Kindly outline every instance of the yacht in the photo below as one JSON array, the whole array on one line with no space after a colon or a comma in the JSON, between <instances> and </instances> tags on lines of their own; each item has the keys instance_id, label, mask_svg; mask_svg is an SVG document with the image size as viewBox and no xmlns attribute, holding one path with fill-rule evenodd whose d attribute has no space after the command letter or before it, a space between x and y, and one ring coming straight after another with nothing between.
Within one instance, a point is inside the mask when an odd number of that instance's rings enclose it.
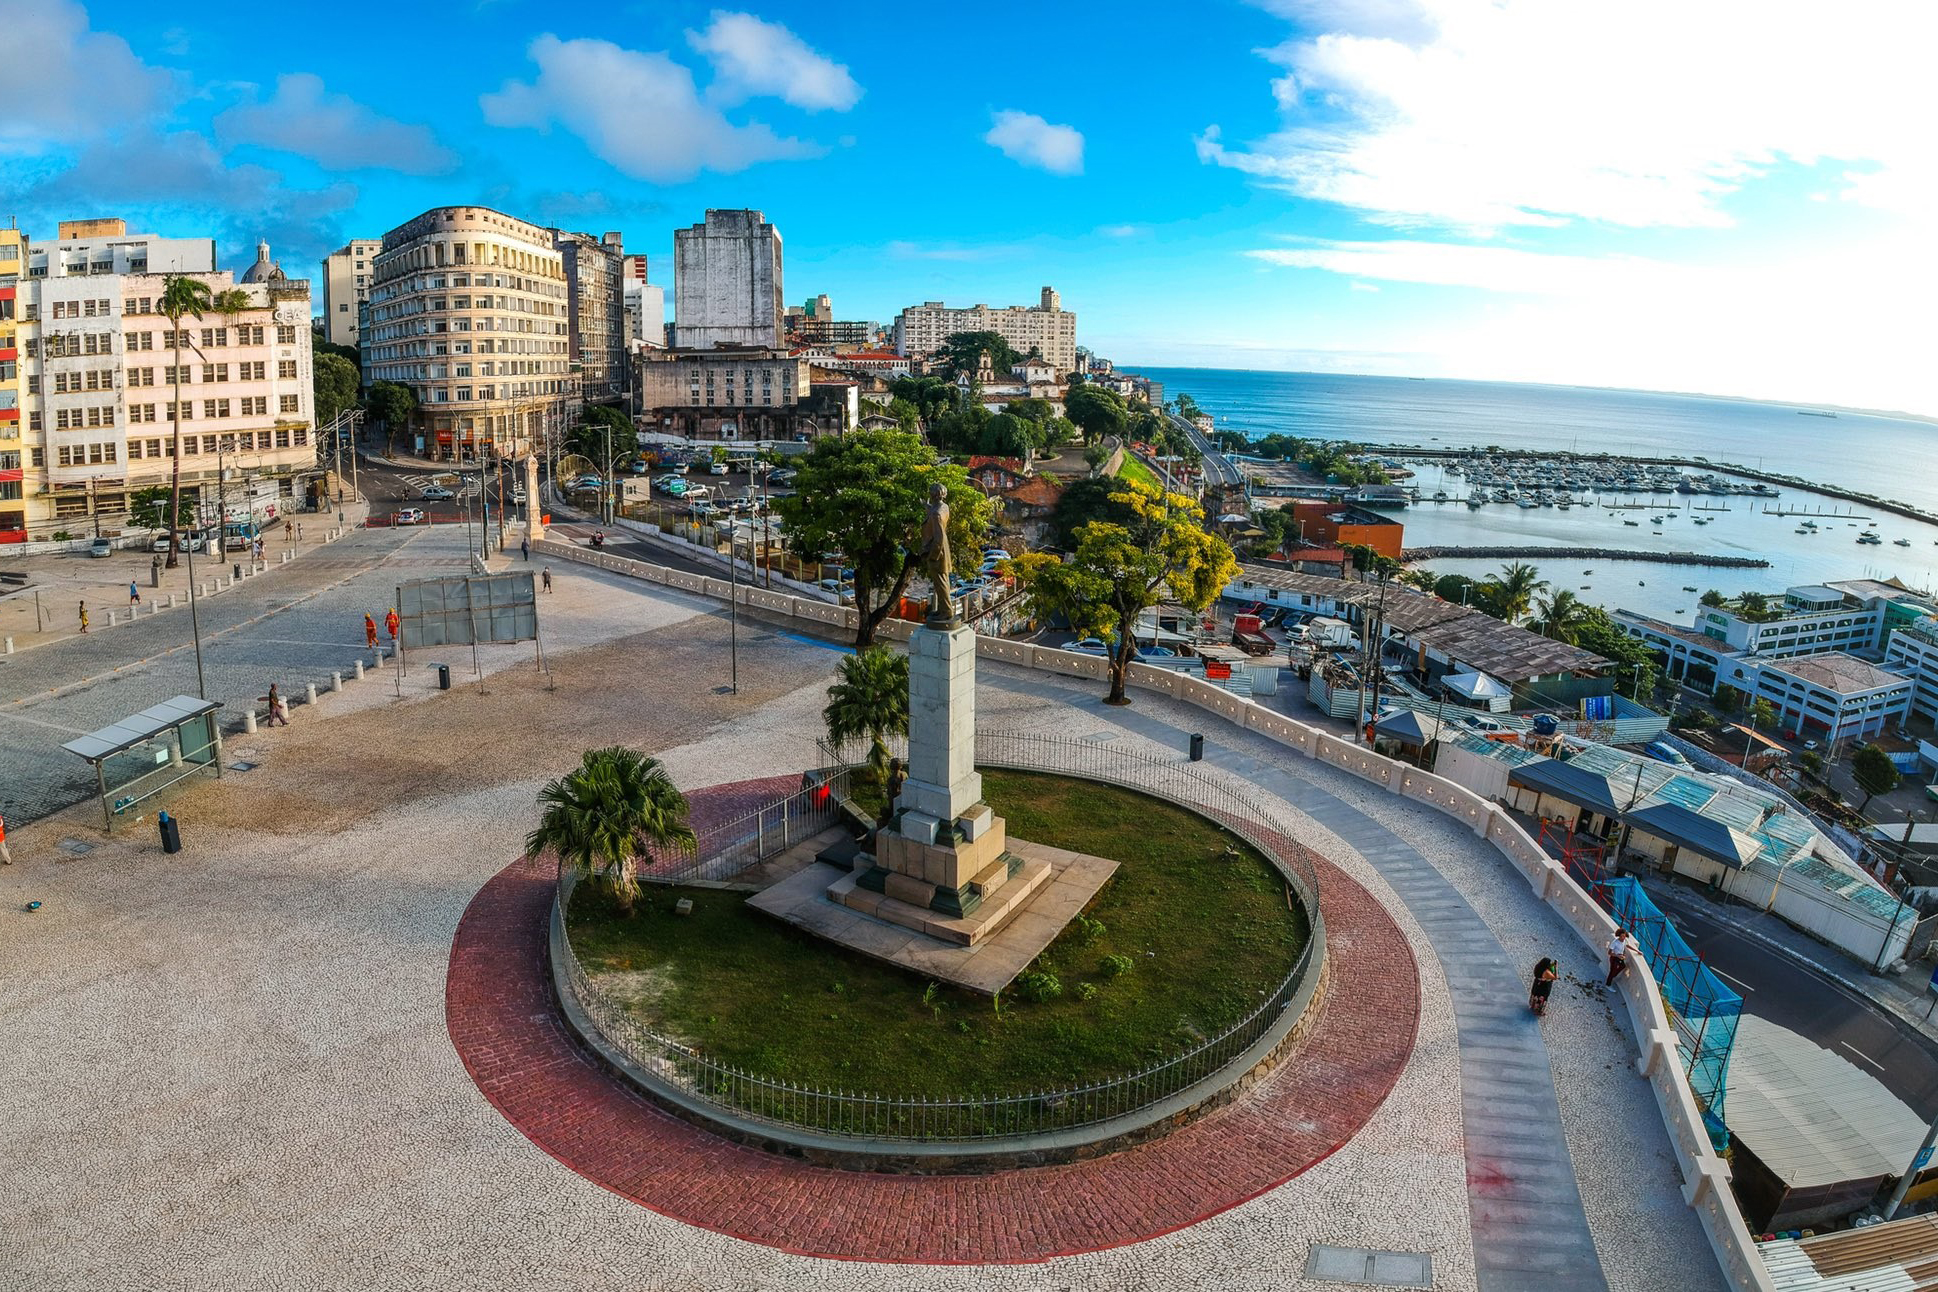
<instances>
[{"instance_id":1,"label":"yacht","mask_svg":"<svg viewBox=\"0 0 1938 1292\"><path fill-rule=\"evenodd\" d=\"M1907 539L1901 538L1894 541L1894 545L1902 547L1910 547L1912 543Z\"/></svg>"}]
</instances>

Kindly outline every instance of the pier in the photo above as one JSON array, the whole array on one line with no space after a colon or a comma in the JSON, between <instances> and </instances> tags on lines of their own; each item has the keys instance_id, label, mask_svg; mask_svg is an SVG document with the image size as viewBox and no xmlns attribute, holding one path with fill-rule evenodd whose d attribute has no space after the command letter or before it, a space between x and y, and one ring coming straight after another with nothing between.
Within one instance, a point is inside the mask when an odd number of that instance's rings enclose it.
<instances>
[{"instance_id":1,"label":"pier","mask_svg":"<svg viewBox=\"0 0 1938 1292\"><path fill-rule=\"evenodd\" d=\"M1402 560L1408 563L1441 559L1472 558L1496 558L1513 559L1542 557L1640 561L1665 564L1696 565L1720 568L1768 568L1771 562L1761 558L1687 552L1671 552L1581 547L1503 546L1443 546L1407 548L1402 551Z\"/></svg>"}]
</instances>

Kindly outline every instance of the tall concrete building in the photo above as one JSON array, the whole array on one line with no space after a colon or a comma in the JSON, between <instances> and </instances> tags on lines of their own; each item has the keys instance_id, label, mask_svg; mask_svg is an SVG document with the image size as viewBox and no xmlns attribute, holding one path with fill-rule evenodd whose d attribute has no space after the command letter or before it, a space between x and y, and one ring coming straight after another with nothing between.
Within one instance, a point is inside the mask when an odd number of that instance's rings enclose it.
<instances>
[{"instance_id":1,"label":"tall concrete building","mask_svg":"<svg viewBox=\"0 0 1938 1292\"><path fill-rule=\"evenodd\" d=\"M578 368L581 396L588 402L612 402L619 398L625 382L624 310L622 288L624 282L622 236L612 231L597 239L589 234L553 230L555 244L560 252L568 286L568 326L572 355Z\"/></svg>"},{"instance_id":2,"label":"tall concrete building","mask_svg":"<svg viewBox=\"0 0 1938 1292\"><path fill-rule=\"evenodd\" d=\"M961 332L992 331L1000 334L1009 345L1027 357L1033 350L1051 363L1059 374L1073 370L1077 362L1075 313L1061 309L1060 295L1052 288L1043 286L1038 306L1012 306L994 309L980 303L968 308L949 308L937 300L904 309L894 322L896 352L905 355L927 355L939 350L949 336Z\"/></svg>"},{"instance_id":3,"label":"tall concrete building","mask_svg":"<svg viewBox=\"0 0 1938 1292\"><path fill-rule=\"evenodd\" d=\"M756 210L707 210L704 222L675 232L674 304L676 342L681 349L703 349L721 345L779 348L784 340L782 242L778 231Z\"/></svg>"},{"instance_id":4,"label":"tall concrete building","mask_svg":"<svg viewBox=\"0 0 1938 1292\"><path fill-rule=\"evenodd\" d=\"M551 231L482 206L434 208L387 233L373 265L367 328L361 338L365 382L391 381L410 386L420 403L412 424L425 453L447 460L520 456L562 430L571 405L578 399L571 346L567 277Z\"/></svg>"},{"instance_id":5,"label":"tall concrete building","mask_svg":"<svg viewBox=\"0 0 1938 1292\"><path fill-rule=\"evenodd\" d=\"M310 283L283 276L264 245L240 284L214 266L214 240L130 235L121 220L62 222L52 243L36 243L14 230L0 231L0 543L123 523L133 493L169 482L179 443L185 492L213 522L216 482L247 476L272 508L296 501L305 470L314 467ZM241 309L184 319L179 339L157 311L168 274L184 274L207 284L213 294L241 291Z\"/></svg>"},{"instance_id":6,"label":"tall concrete building","mask_svg":"<svg viewBox=\"0 0 1938 1292\"><path fill-rule=\"evenodd\" d=\"M359 316L369 297L369 285L374 273L373 262L381 247L381 241L361 238L350 243L325 257L322 263L324 295L324 338L332 344L355 348L359 345Z\"/></svg>"}]
</instances>

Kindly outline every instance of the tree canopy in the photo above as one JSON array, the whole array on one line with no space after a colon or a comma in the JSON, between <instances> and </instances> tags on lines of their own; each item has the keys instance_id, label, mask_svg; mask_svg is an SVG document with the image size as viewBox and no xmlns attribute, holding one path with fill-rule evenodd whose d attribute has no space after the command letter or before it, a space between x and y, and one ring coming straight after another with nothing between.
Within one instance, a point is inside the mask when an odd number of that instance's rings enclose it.
<instances>
[{"instance_id":1,"label":"tree canopy","mask_svg":"<svg viewBox=\"0 0 1938 1292\"><path fill-rule=\"evenodd\" d=\"M1007 376L1011 367L1023 358L997 331L954 332L945 339L939 353L941 363L951 377L964 373L973 376L978 368L981 354L987 353L994 371Z\"/></svg>"},{"instance_id":2,"label":"tree canopy","mask_svg":"<svg viewBox=\"0 0 1938 1292\"><path fill-rule=\"evenodd\" d=\"M687 802L658 761L631 749L615 746L586 752L579 767L547 784L537 797L543 811L539 824L526 838L526 852L536 855L550 849L566 864L606 882L623 913L630 915L638 893L636 865L641 854L650 857L652 848L693 844L695 836L687 821Z\"/></svg>"},{"instance_id":3,"label":"tree canopy","mask_svg":"<svg viewBox=\"0 0 1938 1292\"><path fill-rule=\"evenodd\" d=\"M1093 521L1105 521L1128 526L1135 518L1135 513L1124 503L1113 501L1112 495L1121 491L1121 485L1114 479L1094 477L1069 481L1059 496L1051 518L1056 546L1068 551L1075 546L1078 529Z\"/></svg>"},{"instance_id":4,"label":"tree canopy","mask_svg":"<svg viewBox=\"0 0 1938 1292\"><path fill-rule=\"evenodd\" d=\"M1865 743L1854 752L1851 759L1852 775L1859 788L1865 791L1865 796L1858 809L1860 813L1866 810L1871 799L1878 794L1887 794L1896 789L1901 781L1901 774L1886 752L1874 743Z\"/></svg>"},{"instance_id":5,"label":"tree canopy","mask_svg":"<svg viewBox=\"0 0 1938 1292\"><path fill-rule=\"evenodd\" d=\"M855 645L865 649L900 599L919 564L920 535L926 516L930 486L940 481L947 490L951 550L959 555L976 551L994 506L974 487L961 466L936 463L934 451L913 434L882 429L820 439L797 463L796 492L775 501L796 551L804 557L837 553L853 571L854 598L859 620Z\"/></svg>"},{"instance_id":6,"label":"tree canopy","mask_svg":"<svg viewBox=\"0 0 1938 1292\"><path fill-rule=\"evenodd\" d=\"M414 393L408 386L396 382L381 381L372 385L367 394L367 406L370 412L384 423L389 446L394 450L396 435L408 426L409 420L417 405Z\"/></svg>"},{"instance_id":7,"label":"tree canopy","mask_svg":"<svg viewBox=\"0 0 1938 1292\"><path fill-rule=\"evenodd\" d=\"M1045 553L1026 554L1010 563L1038 615L1063 619L1079 632L1111 637L1109 704L1125 704L1127 669L1134 658L1137 616L1167 596L1194 610L1204 610L1237 572L1237 563L1227 543L1203 529L1204 512L1192 499L1133 481L1121 481L1109 500L1129 513L1124 523L1096 520L1077 529L1075 550L1067 561Z\"/></svg>"},{"instance_id":8,"label":"tree canopy","mask_svg":"<svg viewBox=\"0 0 1938 1292\"><path fill-rule=\"evenodd\" d=\"M909 657L879 643L841 659L836 680L827 690L829 701L822 713L830 741L837 746L865 737L870 742L867 765L878 780L885 780L890 758L887 737L907 734L909 722Z\"/></svg>"},{"instance_id":9,"label":"tree canopy","mask_svg":"<svg viewBox=\"0 0 1938 1292\"><path fill-rule=\"evenodd\" d=\"M316 425L324 426L345 411L356 406L359 378L356 366L333 354L315 355L313 366L313 384Z\"/></svg>"},{"instance_id":10,"label":"tree canopy","mask_svg":"<svg viewBox=\"0 0 1938 1292\"><path fill-rule=\"evenodd\" d=\"M1123 399L1114 392L1091 384L1073 386L1065 400L1066 417L1079 428L1086 442L1094 443L1108 436L1121 436L1127 428L1129 410Z\"/></svg>"}]
</instances>

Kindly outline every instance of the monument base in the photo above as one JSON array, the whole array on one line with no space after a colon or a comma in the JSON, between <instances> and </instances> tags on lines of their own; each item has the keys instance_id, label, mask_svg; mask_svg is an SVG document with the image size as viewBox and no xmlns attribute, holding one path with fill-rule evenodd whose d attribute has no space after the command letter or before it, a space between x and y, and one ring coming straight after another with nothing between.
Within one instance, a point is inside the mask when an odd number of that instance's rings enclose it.
<instances>
[{"instance_id":1,"label":"monument base","mask_svg":"<svg viewBox=\"0 0 1938 1292\"><path fill-rule=\"evenodd\" d=\"M844 874L826 889L827 898L851 909L953 945L973 946L1000 930L1024 910L1035 893L1052 877L1049 863L1006 853L993 862L977 880L959 890L943 888L875 867Z\"/></svg>"}]
</instances>

